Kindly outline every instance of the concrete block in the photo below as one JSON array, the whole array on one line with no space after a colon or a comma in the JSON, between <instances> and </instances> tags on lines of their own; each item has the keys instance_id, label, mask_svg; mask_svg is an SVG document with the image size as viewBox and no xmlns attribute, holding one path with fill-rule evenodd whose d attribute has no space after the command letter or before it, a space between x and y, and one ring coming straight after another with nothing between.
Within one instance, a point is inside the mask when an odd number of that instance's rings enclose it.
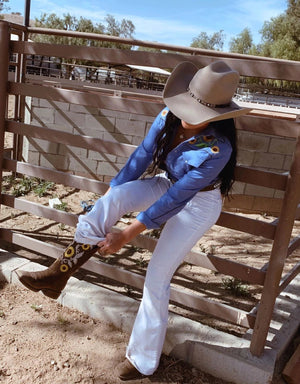
<instances>
[{"instance_id":1,"label":"concrete block","mask_svg":"<svg viewBox=\"0 0 300 384\"><path fill-rule=\"evenodd\" d=\"M54 123L55 111L53 108L45 108L36 107L32 108L32 124L37 125L41 125L49 123Z\"/></svg>"},{"instance_id":2,"label":"concrete block","mask_svg":"<svg viewBox=\"0 0 300 384\"><path fill-rule=\"evenodd\" d=\"M115 128L116 126L116 132L118 132L122 134L126 134L128 135L144 137L145 135L145 130L146 126L145 122L141 121L130 121L122 119L117 118Z\"/></svg>"},{"instance_id":3,"label":"concrete block","mask_svg":"<svg viewBox=\"0 0 300 384\"><path fill-rule=\"evenodd\" d=\"M248 132L243 132L239 131L238 134L238 143L239 149L240 149L263 152L267 152L269 145L270 139L268 136L264 135L255 134Z\"/></svg>"},{"instance_id":4,"label":"concrete block","mask_svg":"<svg viewBox=\"0 0 300 384\"><path fill-rule=\"evenodd\" d=\"M276 153L292 155L294 153L296 144L295 139L279 138L271 138L269 150L270 153Z\"/></svg>"},{"instance_id":5,"label":"concrete block","mask_svg":"<svg viewBox=\"0 0 300 384\"><path fill-rule=\"evenodd\" d=\"M250 166L253 164L255 153L254 151L250 151L241 149L238 150L237 163L246 166Z\"/></svg>"},{"instance_id":6,"label":"concrete block","mask_svg":"<svg viewBox=\"0 0 300 384\"><path fill-rule=\"evenodd\" d=\"M22 268L30 264L28 260L21 257L18 257L4 250L0 250L0 281L4 281L10 283L11 283L15 282L13 276L13 272L17 269Z\"/></svg>"},{"instance_id":7,"label":"concrete block","mask_svg":"<svg viewBox=\"0 0 300 384\"><path fill-rule=\"evenodd\" d=\"M138 308L139 303L136 301L130 298L104 288L90 284L82 280L71 278L58 300L62 305L79 310L98 320L111 324L129 334L132 328L133 324Z\"/></svg>"},{"instance_id":8,"label":"concrete block","mask_svg":"<svg viewBox=\"0 0 300 384\"><path fill-rule=\"evenodd\" d=\"M292 164L293 158L294 157L286 155L285 158L283 168L283 170L288 171L290 170Z\"/></svg>"},{"instance_id":9,"label":"concrete block","mask_svg":"<svg viewBox=\"0 0 300 384\"><path fill-rule=\"evenodd\" d=\"M88 153L88 158L92 160L101 161L116 162L116 158L118 158L114 155L103 153L102 153L95 151L89 150Z\"/></svg>"},{"instance_id":10,"label":"concrete block","mask_svg":"<svg viewBox=\"0 0 300 384\"><path fill-rule=\"evenodd\" d=\"M69 171L79 172L86 173L92 173L90 174L96 173L97 167L97 161L91 160L86 158L72 157L69 160L69 165L68 167Z\"/></svg>"},{"instance_id":11,"label":"concrete block","mask_svg":"<svg viewBox=\"0 0 300 384\"><path fill-rule=\"evenodd\" d=\"M97 168L96 171L97 174L102 175L115 176L119 169L118 168L115 163L103 162L98 162Z\"/></svg>"},{"instance_id":12,"label":"concrete block","mask_svg":"<svg viewBox=\"0 0 300 384\"><path fill-rule=\"evenodd\" d=\"M81 113L70 112L66 112L55 110L55 121L54 119L55 124L64 125L64 124L69 126L78 127L82 129L86 128L85 127L85 114Z\"/></svg>"},{"instance_id":13,"label":"concrete block","mask_svg":"<svg viewBox=\"0 0 300 384\"><path fill-rule=\"evenodd\" d=\"M59 145L60 144L51 142L44 140L31 138L30 137L28 141L29 141L31 149L32 149L39 152L45 152L51 154L58 154L59 146Z\"/></svg>"},{"instance_id":14,"label":"concrete block","mask_svg":"<svg viewBox=\"0 0 300 384\"><path fill-rule=\"evenodd\" d=\"M87 158L88 156L88 150L84 148L77 147L64 145L65 144L59 144L59 147L58 154L70 157L74 157Z\"/></svg>"},{"instance_id":15,"label":"concrete block","mask_svg":"<svg viewBox=\"0 0 300 384\"><path fill-rule=\"evenodd\" d=\"M52 168L60 170L68 170L69 168L69 161L67 157L62 155L55 155L43 153L41 153L40 156L40 165L46 167Z\"/></svg>"},{"instance_id":16,"label":"concrete block","mask_svg":"<svg viewBox=\"0 0 300 384\"><path fill-rule=\"evenodd\" d=\"M267 197L272 198L274 195L274 190L270 188L263 187L250 184L247 184L244 192L246 195L257 196Z\"/></svg>"},{"instance_id":17,"label":"concrete block","mask_svg":"<svg viewBox=\"0 0 300 384\"><path fill-rule=\"evenodd\" d=\"M284 163L285 157L284 155L278 154L264 153L260 153L256 152L254 157L253 166L258 167L260 167L266 169L276 169L274 170L282 169Z\"/></svg>"},{"instance_id":18,"label":"concrete block","mask_svg":"<svg viewBox=\"0 0 300 384\"><path fill-rule=\"evenodd\" d=\"M85 135L91 136L98 137L98 132L114 132L115 130L115 118L111 117L106 117L94 115L86 114L85 117Z\"/></svg>"}]
</instances>

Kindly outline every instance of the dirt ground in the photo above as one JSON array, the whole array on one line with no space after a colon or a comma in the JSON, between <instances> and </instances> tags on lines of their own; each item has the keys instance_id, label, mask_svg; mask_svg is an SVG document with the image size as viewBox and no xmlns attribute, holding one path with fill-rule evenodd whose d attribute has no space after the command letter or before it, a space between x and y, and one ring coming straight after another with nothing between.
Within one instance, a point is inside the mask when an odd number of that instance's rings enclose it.
<instances>
[{"instance_id":1,"label":"dirt ground","mask_svg":"<svg viewBox=\"0 0 300 384\"><path fill-rule=\"evenodd\" d=\"M1 284L0 289L0 384L114 384L119 382L114 373L114 368L118 362L123 361L128 336L111 326L89 317L83 313L60 306L56 301L11 284ZM262 238L214 226L196 246L198 250L260 267L267 262L272 243ZM184 263L175 276L176 283L185 288L198 287L200 292L207 292L211 290L216 293L215 299L249 311L260 298L260 287L244 286L247 294L237 297L235 292L225 289L223 278L220 274L209 271ZM63 246L68 244L73 238L74 228L32 215L25 214L9 207L1 206L0 219L2 228L10 228L44 241ZM58 197L63 204L63 209L76 214L82 213L81 200L97 199L96 195L58 185L47 188L40 197L35 189L36 185L30 185L22 179L16 180L6 173L3 185L4 193L11 193L46 206L51 198ZM207 374L171 357L163 355L159 368L153 376L132 382L135 383L226 384L226 382ZM151 254L143 249L127 248L105 260L110 263L127 267L138 273L144 273ZM242 336L246 330L199 313L192 313L171 303L170 310L216 328ZM1 244L1 247L32 260L45 264L49 261L43 256L9 244ZM139 298L141 293L125 287L119 287L104 279L100 283L108 288ZM289 270L294 263L300 259L299 249L286 264L285 270ZM275 219L266 215L249 215L253 218L268 221ZM274 378L273 384L284 384L279 371ZM131 216L120 221L119 226L129 225ZM10 145L12 137L6 136L6 146ZM294 231L299 234L300 224L296 224Z\"/></svg>"}]
</instances>

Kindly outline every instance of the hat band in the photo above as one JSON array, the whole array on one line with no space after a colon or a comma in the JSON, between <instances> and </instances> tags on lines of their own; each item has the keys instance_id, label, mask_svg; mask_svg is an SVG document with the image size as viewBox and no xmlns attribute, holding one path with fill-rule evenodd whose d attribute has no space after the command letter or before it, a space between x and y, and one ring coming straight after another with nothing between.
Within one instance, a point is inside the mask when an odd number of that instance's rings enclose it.
<instances>
[{"instance_id":1,"label":"hat band","mask_svg":"<svg viewBox=\"0 0 300 384\"><path fill-rule=\"evenodd\" d=\"M192 97L201 104L207 107L216 108L222 108L230 106L230 103L224 104L218 104L208 103L202 100L196 96L191 91L189 87L188 86L187 91L188 91L190 96Z\"/></svg>"}]
</instances>

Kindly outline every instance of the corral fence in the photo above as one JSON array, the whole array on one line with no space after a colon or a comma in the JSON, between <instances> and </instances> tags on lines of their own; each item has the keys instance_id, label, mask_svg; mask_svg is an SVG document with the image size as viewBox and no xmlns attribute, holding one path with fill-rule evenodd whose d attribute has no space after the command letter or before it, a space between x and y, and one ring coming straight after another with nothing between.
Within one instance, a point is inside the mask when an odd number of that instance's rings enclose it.
<instances>
[{"instance_id":1,"label":"corral fence","mask_svg":"<svg viewBox=\"0 0 300 384\"><path fill-rule=\"evenodd\" d=\"M136 147L131 144L105 140L94 137L64 132L50 127L24 123L26 97L45 99L52 102L66 102L80 106L93 107L154 117L163 107L161 95L130 91L126 91L82 86L73 88L65 83L35 81L33 77L27 76L25 69L26 55L39 55L104 63L144 65L172 70L180 61L189 60L201 67L220 57L244 76L298 81L300 77L300 64L295 62L173 46L100 35L26 27L0 20L0 147L3 171L35 177L72 187L100 194L105 192L108 186L106 182L28 163L22 160L23 137L28 137L90 150L117 156L128 157ZM299 273L300 265L296 263L290 271L283 276L283 269L286 259L300 246L300 237L292 236L294 221L300 217L299 203L300 197L300 132L299 119L295 110L278 111L264 106L253 110L249 115L236 119L237 129L256 133L263 133L295 140L295 149L289 173L277 173L240 166L236 169L236 180L282 191L282 206L279 217L271 223L245 217L236 213L223 211L216 225L263 237L272 241L272 247L267 264L258 268L215 256L193 251L187 255L187 262L263 287L259 304L249 312L207 299L195 293L189 293L173 286L171 293L172 301L253 330L250 349L252 354L260 356L264 349L276 298ZM38 43L28 41L28 33L71 36L162 49L161 53L145 51ZM77 215L60 211L15 197L6 193L1 193L1 204L75 227L77 222ZM144 277L93 258L84 266L88 270L142 290ZM0 239L51 257L57 257L61 252L61 248L40 241L11 229L0 228ZM155 247L156 239L141 234L131 244L151 250ZM7 119L7 95L14 95L16 100L13 119ZM4 149L4 136L7 131L14 135L13 149L9 154ZM8 70L12 65L16 68L9 76ZM12 34L19 36L17 42L11 39ZM12 56L17 57L15 62L9 61Z\"/></svg>"}]
</instances>

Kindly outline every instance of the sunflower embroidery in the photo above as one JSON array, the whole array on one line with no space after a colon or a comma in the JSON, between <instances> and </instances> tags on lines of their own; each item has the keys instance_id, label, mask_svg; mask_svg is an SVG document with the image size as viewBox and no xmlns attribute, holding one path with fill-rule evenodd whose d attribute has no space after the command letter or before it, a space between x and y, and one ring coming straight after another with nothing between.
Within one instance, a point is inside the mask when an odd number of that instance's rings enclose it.
<instances>
[{"instance_id":1,"label":"sunflower embroidery","mask_svg":"<svg viewBox=\"0 0 300 384\"><path fill-rule=\"evenodd\" d=\"M215 144L217 144L217 139L212 135L202 135L204 136L200 136L189 141L189 144L193 145L199 148L200 149L210 147L212 152L214 153L218 153L219 151L219 147Z\"/></svg>"}]
</instances>

